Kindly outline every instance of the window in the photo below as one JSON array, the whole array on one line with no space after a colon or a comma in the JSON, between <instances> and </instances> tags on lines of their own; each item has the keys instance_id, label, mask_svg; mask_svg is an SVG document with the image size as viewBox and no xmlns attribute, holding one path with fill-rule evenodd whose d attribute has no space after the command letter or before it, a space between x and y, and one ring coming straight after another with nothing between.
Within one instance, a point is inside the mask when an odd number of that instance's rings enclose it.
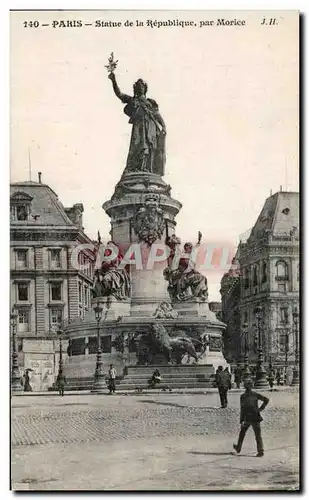
<instances>
[{"instance_id":1,"label":"window","mask_svg":"<svg viewBox=\"0 0 309 500\"><path fill-rule=\"evenodd\" d=\"M17 267L20 268L27 268L28 256L28 250L21 249L16 251Z\"/></svg>"},{"instance_id":2,"label":"window","mask_svg":"<svg viewBox=\"0 0 309 500\"><path fill-rule=\"evenodd\" d=\"M281 292L285 293L286 291L286 283L279 283L278 286L278 291Z\"/></svg>"},{"instance_id":3,"label":"window","mask_svg":"<svg viewBox=\"0 0 309 500\"><path fill-rule=\"evenodd\" d=\"M29 218L29 209L28 205L24 204L19 204L17 205L12 205L11 208L11 217L13 220L24 221L28 220Z\"/></svg>"},{"instance_id":4,"label":"window","mask_svg":"<svg viewBox=\"0 0 309 500\"><path fill-rule=\"evenodd\" d=\"M28 220L30 215L30 210L31 202L33 198L26 193L20 192L15 192L11 197L11 217L13 220L24 221Z\"/></svg>"},{"instance_id":5,"label":"window","mask_svg":"<svg viewBox=\"0 0 309 500\"><path fill-rule=\"evenodd\" d=\"M51 260L51 267L54 268L60 268L61 266L61 250L59 249L52 249L50 250Z\"/></svg>"},{"instance_id":6,"label":"window","mask_svg":"<svg viewBox=\"0 0 309 500\"><path fill-rule=\"evenodd\" d=\"M86 265L85 274L89 277L90 275L90 263L89 259L85 259L85 267Z\"/></svg>"},{"instance_id":7,"label":"window","mask_svg":"<svg viewBox=\"0 0 309 500\"><path fill-rule=\"evenodd\" d=\"M62 309L51 309L51 326L54 327L58 326L62 321Z\"/></svg>"},{"instance_id":8,"label":"window","mask_svg":"<svg viewBox=\"0 0 309 500\"><path fill-rule=\"evenodd\" d=\"M130 334L129 337L129 353L137 353L137 347L136 342L132 336Z\"/></svg>"},{"instance_id":9,"label":"window","mask_svg":"<svg viewBox=\"0 0 309 500\"><path fill-rule=\"evenodd\" d=\"M244 274L244 285L245 289L248 289L249 287L249 273L248 269L245 269Z\"/></svg>"},{"instance_id":10,"label":"window","mask_svg":"<svg viewBox=\"0 0 309 500\"><path fill-rule=\"evenodd\" d=\"M101 337L101 348L103 353L111 353L111 335L107 335L109 336L105 336Z\"/></svg>"},{"instance_id":11,"label":"window","mask_svg":"<svg viewBox=\"0 0 309 500\"><path fill-rule=\"evenodd\" d=\"M280 310L280 322L284 324L287 324L288 322L288 308L286 307L281 307Z\"/></svg>"},{"instance_id":12,"label":"window","mask_svg":"<svg viewBox=\"0 0 309 500\"><path fill-rule=\"evenodd\" d=\"M253 286L257 286L258 282L257 267L256 265L253 269Z\"/></svg>"},{"instance_id":13,"label":"window","mask_svg":"<svg viewBox=\"0 0 309 500\"><path fill-rule=\"evenodd\" d=\"M289 343L289 339L287 333L285 332L280 332L279 339L279 346L280 352L285 353L283 352L288 352Z\"/></svg>"},{"instance_id":14,"label":"window","mask_svg":"<svg viewBox=\"0 0 309 500\"><path fill-rule=\"evenodd\" d=\"M82 285L79 281L78 286L79 302L82 303Z\"/></svg>"},{"instance_id":15,"label":"window","mask_svg":"<svg viewBox=\"0 0 309 500\"><path fill-rule=\"evenodd\" d=\"M61 301L62 299L61 287L61 283L52 283L51 286L51 300L54 301Z\"/></svg>"},{"instance_id":16,"label":"window","mask_svg":"<svg viewBox=\"0 0 309 500\"><path fill-rule=\"evenodd\" d=\"M26 284L19 284L17 285L18 291L18 301L28 301L28 284L24 283Z\"/></svg>"},{"instance_id":17,"label":"window","mask_svg":"<svg viewBox=\"0 0 309 500\"><path fill-rule=\"evenodd\" d=\"M89 304L88 303L88 287L85 286L84 289L84 304L87 308Z\"/></svg>"},{"instance_id":18,"label":"window","mask_svg":"<svg viewBox=\"0 0 309 500\"><path fill-rule=\"evenodd\" d=\"M248 313L246 310L244 313L244 323L248 324Z\"/></svg>"},{"instance_id":19,"label":"window","mask_svg":"<svg viewBox=\"0 0 309 500\"><path fill-rule=\"evenodd\" d=\"M71 354L72 356L77 355L84 355L86 347L85 338L78 338L76 339L72 339L71 342ZM96 340L94 337L93 350L91 353L96 353Z\"/></svg>"},{"instance_id":20,"label":"window","mask_svg":"<svg viewBox=\"0 0 309 500\"><path fill-rule=\"evenodd\" d=\"M24 221L28 219L28 213L26 205L20 205L16 207L16 216L17 220L22 221Z\"/></svg>"},{"instance_id":21,"label":"window","mask_svg":"<svg viewBox=\"0 0 309 500\"><path fill-rule=\"evenodd\" d=\"M264 261L262 264L262 283L268 282L267 281L267 263Z\"/></svg>"},{"instance_id":22,"label":"window","mask_svg":"<svg viewBox=\"0 0 309 500\"><path fill-rule=\"evenodd\" d=\"M19 310L18 319L18 332L28 332L29 330L29 311L23 311Z\"/></svg>"},{"instance_id":23,"label":"window","mask_svg":"<svg viewBox=\"0 0 309 500\"><path fill-rule=\"evenodd\" d=\"M279 280L287 280L288 278L288 267L286 262L281 260L276 263L277 270L276 274L276 278Z\"/></svg>"}]
</instances>

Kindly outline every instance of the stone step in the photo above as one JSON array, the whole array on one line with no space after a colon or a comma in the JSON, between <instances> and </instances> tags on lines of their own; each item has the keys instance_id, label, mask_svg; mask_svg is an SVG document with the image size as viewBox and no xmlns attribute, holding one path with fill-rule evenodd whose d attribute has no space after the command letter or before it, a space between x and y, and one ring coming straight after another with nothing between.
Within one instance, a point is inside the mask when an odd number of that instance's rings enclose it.
<instances>
[{"instance_id":1,"label":"stone step","mask_svg":"<svg viewBox=\"0 0 309 500\"><path fill-rule=\"evenodd\" d=\"M160 384L155 387L156 390L171 389L182 389L205 388L211 388L214 386L208 381L204 381L199 383L180 383ZM150 389L148 384L120 384L116 386L116 390L122 391L137 390L139 389L148 390ZM75 391L88 390L90 391L93 387L93 383L86 386L84 385L74 385L66 387L66 391ZM108 387L106 385L106 391L108 391Z\"/></svg>"},{"instance_id":2,"label":"stone step","mask_svg":"<svg viewBox=\"0 0 309 500\"><path fill-rule=\"evenodd\" d=\"M162 378L161 383L157 386L160 390L165 387L174 388L208 388L213 387L215 374L212 365L163 365L157 366L153 365L145 366L140 366L136 365L127 367L127 373L124 377L119 369L118 371L120 378L116 380L116 386L117 390L149 389L149 381L155 369L159 369ZM84 374L80 377L67 376L66 390L91 390L94 383L94 374L92 373L87 376ZM56 388L56 384L53 384L52 390ZM105 374L107 383L107 372Z\"/></svg>"},{"instance_id":3,"label":"stone step","mask_svg":"<svg viewBox=\"0 0 309 500\"><path fill-rule=\"evenodd\" d=\"M188 379L183 377L176 379L164 380L156 386L159 390L165 387L176 388L194 388L213 387L213 379L208 378L198 379ZM149 379L145 378L146 379L133 381L129 379L124 379L120 381L116 381L116 390L132 390L141 388L145 389L149 388ZM91 390L93 386L94 382L93 378L86 380L82 381L78 380L69 380L66 386L66 390ZM55 386L51 389L55 390ZM106 386L107 389L107 383Z\"/></svg>"},{"instance_id":4,"label":"stone step","mask_svg":"<svg viewBox=\"0 0 309 500\"><path fill-rule=\"evenodd\" d=\"M210 374L200 373L189 373L187 374L161 374L161 378L165 380L166 379L170 380L171 379L185 378L187 379L214 378L214 375ZM135 380L148 379L152 377L152 374L147 374L133 375L129 374L124 377L126 379L130 378L131 380Z\"/></svg>"},{"instance_id":5,"label":"stone step","mask_svg":"<svg viewBox=\"0 0 309 500\"><path fill-rule=\"evenodd\" d=\"M147 374L152 374L156 368L162 374L166 374L170 373L172 374L183 373L181 374L188 373L204 373L213 374L214 370L212 365L195 365L191 364L189 365L184 365L150 366L146 367L144 366L140 367L136 366L134 367L128 366L127 369L128 374L138 374L142 373Z\"/></svg>"}]
</instances>

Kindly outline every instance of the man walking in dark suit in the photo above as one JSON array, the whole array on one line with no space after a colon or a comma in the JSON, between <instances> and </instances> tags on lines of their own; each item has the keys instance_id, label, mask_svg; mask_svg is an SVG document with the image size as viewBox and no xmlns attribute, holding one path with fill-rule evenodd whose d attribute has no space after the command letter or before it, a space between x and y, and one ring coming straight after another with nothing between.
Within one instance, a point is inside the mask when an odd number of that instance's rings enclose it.
<instances>
[{"instance_id":1,"label":"man walking in dark suit","mask_svg":"<svg viewBox=\"0 0 309 500\"><path fill-rule=\"evenodd\" d=\"M226 408L228 404L227 397L227 393L230 388L231 390L231 379L228 371L223 371L223 367L219 366L216 373L216 383L219 393L221 405L221 408Z\"/></svg>"},{"instance_id":2,"label":"man walking in dark suit","mask_svg":"<svg viewBox=\"0 0 309 500\"><path fill-rule=\"evenodd\" d=\"M241 409L240 418L241 429L239 434L238 443L233 445L233 446L237 453L240 453L245 435L251 425L254 431L257 447L257 457L262 457L264 454L263 441L262 441L260 424L263 419L259 412L264 410L270 400L264 396L252 391L253 383L251 379L248 379L244 381L245 393L241 395L240 400ZM262 405L258 407L258 401L262 401Z\"/></svg>"}]
</instances>

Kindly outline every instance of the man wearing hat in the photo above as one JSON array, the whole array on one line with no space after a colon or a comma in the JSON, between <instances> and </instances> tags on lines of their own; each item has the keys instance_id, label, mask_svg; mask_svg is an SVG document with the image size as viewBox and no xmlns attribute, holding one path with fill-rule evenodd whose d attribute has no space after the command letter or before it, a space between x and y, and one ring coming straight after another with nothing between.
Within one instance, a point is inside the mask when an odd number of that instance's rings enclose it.
<instances>
[{"instance_id":1,"label":"man wearing hat","mask_svg":"<svg viewBox=\"0 0 309 500\"><path fill-rule=\"evenodd\" d=\"M264 410L270 400L268 398L256 392L252 391L253 383L251 379L246 379L244 382L244 386L246 390L240 397L240 403L241 407L240 418L241 429L239 434L238 443L233 445L233 446L237 453L240 453L245 435L251 425L254 431L257 447L257 457L262 457L264 454L263 443L261 435L261 429L260 424L263 419L259 412ZM258 407L258 401L262 401L262 405Z\"/></svg>"},{"instance_id":2,"label":"man wearing hat","mask_svg":"<svg viewBox=\"0 0 309 500\"><path fill-rule=\"evenodd\" d=\"M228 371L224 370L222 366L219 366L216 373L216 383L219 393L221 405L221 408L226 408L228 404L227 396L228 390L232 389L231 388L231 379L230 375Z\"/></svg>"}]
</instances>

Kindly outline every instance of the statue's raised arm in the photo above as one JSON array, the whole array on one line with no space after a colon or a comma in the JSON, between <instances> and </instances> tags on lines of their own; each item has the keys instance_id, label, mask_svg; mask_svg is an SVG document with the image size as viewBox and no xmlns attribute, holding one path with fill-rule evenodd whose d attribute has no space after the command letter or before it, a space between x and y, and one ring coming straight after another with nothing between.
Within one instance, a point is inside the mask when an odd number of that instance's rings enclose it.
<instances>
[{"instance_id":1,"label":"statue's raised arm","mask_svg":"<svg viewBox=\"0 0 309 500\"><path fill-rule=\"evenodd\" d=\"M113 73L115 72L110 72L108 76L108 77L112 82L113 89L116 96L124 103L128 103L132 97L122 93L117 83L115 74Z\"/></svg>"}]
</instances>

